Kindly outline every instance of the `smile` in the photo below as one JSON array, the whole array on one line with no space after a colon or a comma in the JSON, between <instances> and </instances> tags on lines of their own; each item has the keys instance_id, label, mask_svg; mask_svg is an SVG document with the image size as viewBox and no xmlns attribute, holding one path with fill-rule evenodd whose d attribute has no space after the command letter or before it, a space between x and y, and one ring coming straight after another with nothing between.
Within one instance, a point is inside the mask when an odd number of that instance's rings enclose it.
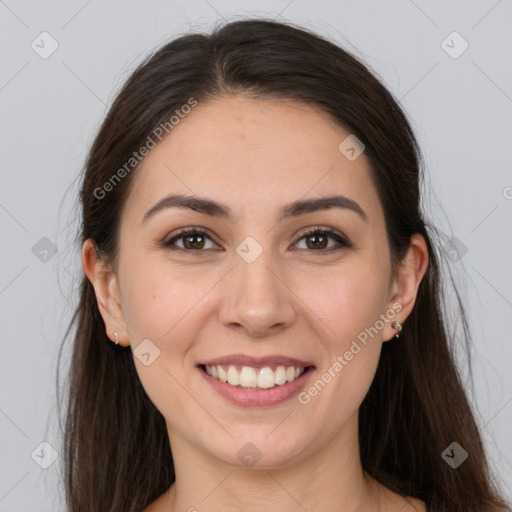
<instances>
[{"instance_id":1,"label":"smile","mask_svg":"<svg viewBox=\"0 0 512 512\"><path fill-rule=\"evenodd\" d=\"M280 386L297 379L305 372L306 368L297 366L281 366L273 367L267 366L259 368L255 368L250 366L239 366L231 365L224 367L221 365L204 365L204 369L208 375L232 386L236 386L244 388L251 388L268 389L276 386Z\"/></svg>"},{"instance_id":2,"label":"smile","mask_svg":"<svg viewBox=\"0 0 512 512\"><path fill-rule=\"evenodd\" d=\"M200 364L198 368L202 376L216 393L233 404L242 407L270 407L279 405L291 399L301 391L314 373L315 366L261 366L263 367L211 364Z\"/></svg>"}]
</instances>

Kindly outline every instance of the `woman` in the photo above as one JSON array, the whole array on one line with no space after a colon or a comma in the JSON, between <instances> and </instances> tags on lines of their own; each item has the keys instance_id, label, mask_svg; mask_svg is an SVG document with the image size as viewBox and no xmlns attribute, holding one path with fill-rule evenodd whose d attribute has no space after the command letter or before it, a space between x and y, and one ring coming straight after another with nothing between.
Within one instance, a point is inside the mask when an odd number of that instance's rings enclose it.
<instances>
[{"instance_id":1,"label":"woman","mask_svg":"<svg viewBox=\"0 0 512 512\"><path fill-rule=\"evenodd\" d=\"M509 511L490 475L479 431L455 366L446 329L439 256L420 210L420 152L409 123L399 105L367 67L333 43L293 25L263 20L229 22L209 35L190 34L169 42L140 65L120 91L90 148L81 190L83 278L80 301L69 329L76 323L66 420L64 465L69 510L125 512L266 510L463 511Z\"/></svg>"}]
</instances>

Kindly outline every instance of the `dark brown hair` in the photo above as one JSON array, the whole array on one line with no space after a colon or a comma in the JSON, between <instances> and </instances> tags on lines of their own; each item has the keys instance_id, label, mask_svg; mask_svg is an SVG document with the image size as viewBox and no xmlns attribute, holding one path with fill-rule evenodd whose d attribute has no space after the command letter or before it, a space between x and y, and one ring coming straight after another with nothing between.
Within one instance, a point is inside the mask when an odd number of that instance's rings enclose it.
<instances>
[{"instance_id":1,"label":"dark brown hair","mask_svg":"<svg viewBox=\"0 0 512 512\"><path fill-rule=\"evenodd\" d=\"M409 246L411 234L419 233L425 238L429 252L429 266L419 288L415 305L406 322L399 342L384 343L375 378L361 406L359 416L360 453L364 471L397 493L423 499L431 511L478 512L507 509L491 476L479 430L454 361L453 346L445 320L447 316L442 284L441 252L432 241L437 234L421 212L420 187L423 176L421 154L409 121L398 103L369 67L336 44L294 24L258 19L233 21L215 28L212 34L186 34L171 41L155 51L134 71L118 93L88 152L80 194L82 214L78 243L93 239L103 260L116 266L119 237L119 219L137 166L110 189L107 198L98 198L98 191L163 122L194 97L199 103L226 95L295 100L321 109L362 141L371 166L372 178L383 207L394 274ZM176 477L164 418L147 396L137 375L130 347L115 346L107 336L92 285L84 274L80 286L80 299L64 338L75 328L67 387L63 466L67 503L70 512L139 512L168 489ZM470 454L467 460L455 470L440 455L454 440ZM457 292L465 342L471 339L464 311Z\"/></svg>"}]
</instances>

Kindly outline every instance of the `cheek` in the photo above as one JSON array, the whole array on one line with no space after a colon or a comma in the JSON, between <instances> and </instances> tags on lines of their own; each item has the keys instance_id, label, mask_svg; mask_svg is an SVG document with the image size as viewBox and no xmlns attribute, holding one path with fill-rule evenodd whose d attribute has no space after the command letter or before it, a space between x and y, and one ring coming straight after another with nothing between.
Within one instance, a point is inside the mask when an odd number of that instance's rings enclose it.
<instances>
[{"instance_id":1,"label":"cheek","mask_svg":"<svg viewBox=\"0 0 512 512\"><path fill-rule=\"evenodd\" d=\"M385 281L379 276L384 275L374 267L354 264L320 279L315 279L315 286L311 286L312 282L308 280L308 286L302 290L302 296L307 297L307 303L311 310L315 312L318 321L318 325L329 341L329 345L339 351L348 350L352 340L358 339L364 343L365 335L370 339L382 339L380 322L377 326L378 335L373 328L380 317L385 299Z\"/></svg>"},{"instance_id":2,"label":"cheek","mask_svg":"<svg viewBox=\"0 0 512 512\"><path fill-rule=\"evenodd\" d=\"M171 272L162 265L145 264L132 271L124 287L125 294L128 299L125 303L126 319L128 323L136 345L139 339L149 338L154 340L156 344L163 347L172 339L174 350L179 347L179 340L184 338L181 334L188 324L187 315L194 315L194 309L204 297L211 286L208 280L191 279L187 272L181 272L175 269Z\"/></svg>"},{"instance_id":3,"label":"cheek","mask_svg":"<svg viewBox=\"0 0 512 512\"><path fill-rule=\"evenodd\" d=\"M352 415L364 398L373 379L379 360L382 343L382 329L385 324L380 319L385 296L385 281L378 276L384 274L369 266L354 266L351 270L347 268L333 276L319 281L321 285L305 293L311 301L307 304L315 314L315 332L321 332L322 345L326 352L322 368L317 369L317 375L310 388L305 390L308 396L303 397L305 402L309 399L313 402L318 397L317 407L327 404L331 404L333 411L342 422Z\"/></svg>"},{"instance_id":4,"label":"cheek","mask_svg":"<svg viewBox=\"0 0 512 512\"><path fill-rule=\"evenodd\" d=\"M150 399L164 416L179 422L175 411L193 411L196 416L202 412L193 402L191 407L190 395L183 389L187 388L190 375L187 356L198 331L201 327L199 322L195 321L201 309L201 300L212 285L204 280L194 282L179 272L167 273L162 266L150 265L148 270L133 272L130 282L125 284L126 294L131 298L125 303L135 365L142 384ZM148 338L157 348L158 356L147 367L138 356L137 346ZM155 349L149 344L149 353Z\"/></svg>"}]
</instances>

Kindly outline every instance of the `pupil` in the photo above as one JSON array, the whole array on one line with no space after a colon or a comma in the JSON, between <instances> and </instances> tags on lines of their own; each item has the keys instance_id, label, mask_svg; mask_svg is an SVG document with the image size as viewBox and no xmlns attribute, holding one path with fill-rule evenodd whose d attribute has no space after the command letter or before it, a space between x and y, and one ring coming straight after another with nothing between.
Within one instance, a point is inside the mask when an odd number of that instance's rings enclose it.
<instances>
[{"instance_id":1,"label":"pupil","mask_svg":"<svg viewBox=\"0 0 512 512\"><path fill-rule=\"evenodd\" d=\"M188 235L186 238L186 240L193 239L197 239L197 238L201 239L202 238L201 235ZM187 245L191 245L194 246L198 243L201 243L199 242L192 242L193 243ZM194 247L192 248L196 248L198 247Z\"/></svg>"},{"instance_id":2,"label":"pupil","mask_svg":"<svg viewBox=\"0 0 512 512\"><path fill-rule=\"evenodd\" d=\"M314 235L310 236L310 239L316 239L320 238L324 240L322 241L325 241L325 236L323 235ZM318 247L318 244L314 243L313 242L313 247ZM321 241L320 244L322 243Z\"/></svg>"}]
</instances>

